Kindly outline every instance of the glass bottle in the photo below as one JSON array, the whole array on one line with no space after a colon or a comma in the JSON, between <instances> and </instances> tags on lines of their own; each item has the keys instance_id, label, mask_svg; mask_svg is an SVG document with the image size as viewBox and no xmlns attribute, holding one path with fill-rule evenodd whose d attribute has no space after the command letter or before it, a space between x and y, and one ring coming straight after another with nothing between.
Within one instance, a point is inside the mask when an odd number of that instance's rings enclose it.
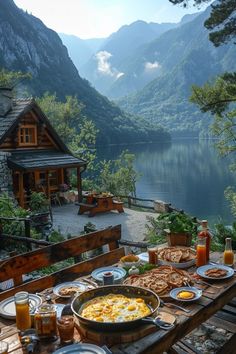
<instances>
[{"instance_id":1,"label":"glass bottle","mask_svg":"<svg viewBox=\"0 0 236 354\"><path fill-rule=\"evenodd\" d=\"M202 237L206 238L206 262L210 261L209 260L210 250L211 237L211 233L209 232L208 225L208 221L206 220L202 220L201 225L201 229L198 234L198 237Z\"/></svg>"},{"instance_id":2,"label":"glass bottle","mask_svg":"<svg viewBox=\"0 0 236 354\"><path fill-rule=\"evenodd\" d=\"M196 252L197 250L196 259L196 266L199 267L205 265L207 263L206 258L206 237L198 237L197 246Z\"/></svg>"},{"instance_id":3,"label":"glass bottle","mask_svg":"<svg viewBox=\"0 0 236 354\"><path fill-rule=\"evenodd\" d=\"M231 238L226 238L225 241L225 250L223 256L223 261L225 265L229 266L233 266L234 262L234 253L232 249L232 242Z\"/></svg>"},{"instance_id":4,"label":"glass bottle","mask_svg":"<svg viewBox=\"0 0 236 354\"><path fill-rule=\"evenodd\" d=\"M31 328L30 305L29 307L29 293L27 292L22 291L15 294L14 298L16 311L16 324L17 328L21 331Z\"/></svg>"}]
</instances>

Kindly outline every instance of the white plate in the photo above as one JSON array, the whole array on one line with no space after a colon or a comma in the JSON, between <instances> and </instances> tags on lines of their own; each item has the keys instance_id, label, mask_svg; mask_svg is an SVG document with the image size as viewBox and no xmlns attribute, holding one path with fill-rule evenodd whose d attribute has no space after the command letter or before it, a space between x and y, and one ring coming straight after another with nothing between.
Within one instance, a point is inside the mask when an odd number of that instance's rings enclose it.
<instances>
[{"instance_id":1,"label":"white plate","mask_svg":"<svg viewBox=\"0 0 236 354\"><path fill-rule=\"evenodd\" d=\"M0 302L0 316L9 319L15 319L16 316L15 305L14 297L10 297ZM42 299L40 296L33 294L29 294L30 305L35 308L41 305L42 303Z\"/></svg>"},{"instance_id":2,"label":"white plate","mask_svg":"<svg viewBox=\"0 0 236 354\"><path fill-rule=\"evenodd\" d=\"M99 347L96 345L84 343L80 343L78 344L74 344L66 346L55 351L53 354L106 354L106 352L100 347Z\"/></svg>"},{"instance_id":3,"label":"white plate","mask_svg":"<svg viewBox=\"0 0 236 354\"><path fill-rule=\"evenodd\" d=\"M208 264L197 268L197 271L196 271L198 275L206 279L215 280L220 280L229 278L233 276L234 274L234 270L231 268L227 266L223 265L212 265ZM225 276L219 277L212 277L205 275L205 272L210 269L212 269L215 268L222 269L227 271L227 273Z\"/></svg>"},{"instance_id":4,"label":"white plate","mask_svg":"<svg viewBox=\"0 0 236 354\"><path fill-rule=\"evenodd\" d=\"M60 292L61 289L64 288L73 286L78 288L78 292L81 292L86 291L89 285L86 285L85 283L77 281L73 282L66 282L56 285L53 289L53 293L58 296L64 298L69 298L72 296L70 295L61 295Z\"/></svg>"},{"instance_id":5,"label":"white plate","mask_svg":"<svg viewBox=\"0 0 236 354\"><path fill-rule=\"evenodd\" d=\"M202 295L202 290L198 289L194 287L182 287L180 288L176 288L171 290L170 293L170 297L171 297L176 300L186 302L190 302L195 301L201 297ZM182 299L177 298L177 294L181 291L189 291L194 293L195 295L195 297L191 299Z\"/></svg>"},{"instance_id":6,"label":"white plate","mask_svg":"<svg viewBox=\"0 0 236 354\"><path fill-rule=\"evenodd\" d=\"M191 266L195 265L195 259L193 259L187 262L183 262L179 263L170 262L159 259L158 260L158 264L161 265L167 265L172 266L176 268L182 269L191 267ZM149 259L147 251L146 253L143 253L139 254L139 259L140 257L141 262L146 263L148 263L148 259Z\"/></svg>"},{"instance_id":7,"label":"white plate","mask_svg":"<svg viewBox=\"0 0 236 354\"><path fill-rule=\"evenodd\" d=\"M103 267L95 270L91 273L91 275L95 280L99 282L103 282L103 274L107 272L112 272L114 276L114 283L120 283L122 279L126 276L126 272L123 268L119 267Z\"/></svg>"}]
</instances>

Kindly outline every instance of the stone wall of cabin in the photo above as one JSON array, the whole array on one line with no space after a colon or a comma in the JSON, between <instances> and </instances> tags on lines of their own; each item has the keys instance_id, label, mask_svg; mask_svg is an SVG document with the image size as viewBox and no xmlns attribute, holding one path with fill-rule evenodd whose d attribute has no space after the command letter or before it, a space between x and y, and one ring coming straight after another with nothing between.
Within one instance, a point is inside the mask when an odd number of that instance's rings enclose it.
<instances>
[{"instance_id":1,"label":"stone wall of cabin","mask_svg":"<svg viewBox=\"0 0 236 354\"><path fill-rule=\"evenodd\" d=\"M0 152L0 194L2 193L6 193L10 195L11 196L13 196L13 189L12 172L8 167L7 163L7 159L11 154L12 153L1 151Z\"/></svg>"}]
</instances>

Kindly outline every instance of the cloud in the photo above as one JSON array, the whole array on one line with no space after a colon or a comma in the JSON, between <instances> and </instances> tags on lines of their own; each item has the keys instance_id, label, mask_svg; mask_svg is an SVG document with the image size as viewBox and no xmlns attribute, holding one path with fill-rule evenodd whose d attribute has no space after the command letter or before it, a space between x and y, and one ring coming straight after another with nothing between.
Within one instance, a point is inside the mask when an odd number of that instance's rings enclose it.
<instances>
[{"instance_id":1,"label":"cloud","mask_svg":"<svg viewBox=\"0 0 236 354\"><path fill-rule=\"evenodd\" d=\"M118 71L117 69L113 68L110 62L110 58L112 57L112 54L106 51L99 51L101 52L97 52L95 56L97 60L98 66L97 65L98 72L104 75L110 76L115 78L116 79L117 79L124 75L124 73Z\"/></svg>"},{"instance_id":2,"label":"cloud","mask_svg":"<svg viewBox=\"0 0 236 354\"><path fill-rule=\"evenodd\" d=\"M147 71L155 70L161 68L161 65L156 61L152 63L151 62L147 62L144 64L145 68L146 72Z\"/></svg>"}]
</instances>

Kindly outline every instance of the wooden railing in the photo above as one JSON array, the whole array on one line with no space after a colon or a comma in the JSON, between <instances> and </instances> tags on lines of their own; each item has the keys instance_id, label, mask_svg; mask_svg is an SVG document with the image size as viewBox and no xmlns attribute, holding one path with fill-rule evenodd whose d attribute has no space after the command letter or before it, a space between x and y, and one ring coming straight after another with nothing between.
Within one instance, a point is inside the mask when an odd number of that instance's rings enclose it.
<instances>
[{"instance_id":1,"label":"wooden railing","mask_svg":"<svg viewBox=\"0 0 236 354\"><path fill-rule=\"evenodd\" d=\"M14 294L19 291L37 292L47 288L51 287L60 282L73 280L81 276L89 274L98 267L111 265L118 262L121 257L125 254L124 248L119 246L119 242L121 238L121 224L116 226L86 234L82 236L81 235L65 241L52 244L36 250L12 257L1 262L0 267L0 278L2 282L13 278L14 287L0 293L0 301ZM23 275L43 268L67 259L74 257L74 264L51 274L23 283ZM80 261L80 256L86 252L106 245L108 245L109 251L84 261Z\"/></svg>"}]
</instances>

